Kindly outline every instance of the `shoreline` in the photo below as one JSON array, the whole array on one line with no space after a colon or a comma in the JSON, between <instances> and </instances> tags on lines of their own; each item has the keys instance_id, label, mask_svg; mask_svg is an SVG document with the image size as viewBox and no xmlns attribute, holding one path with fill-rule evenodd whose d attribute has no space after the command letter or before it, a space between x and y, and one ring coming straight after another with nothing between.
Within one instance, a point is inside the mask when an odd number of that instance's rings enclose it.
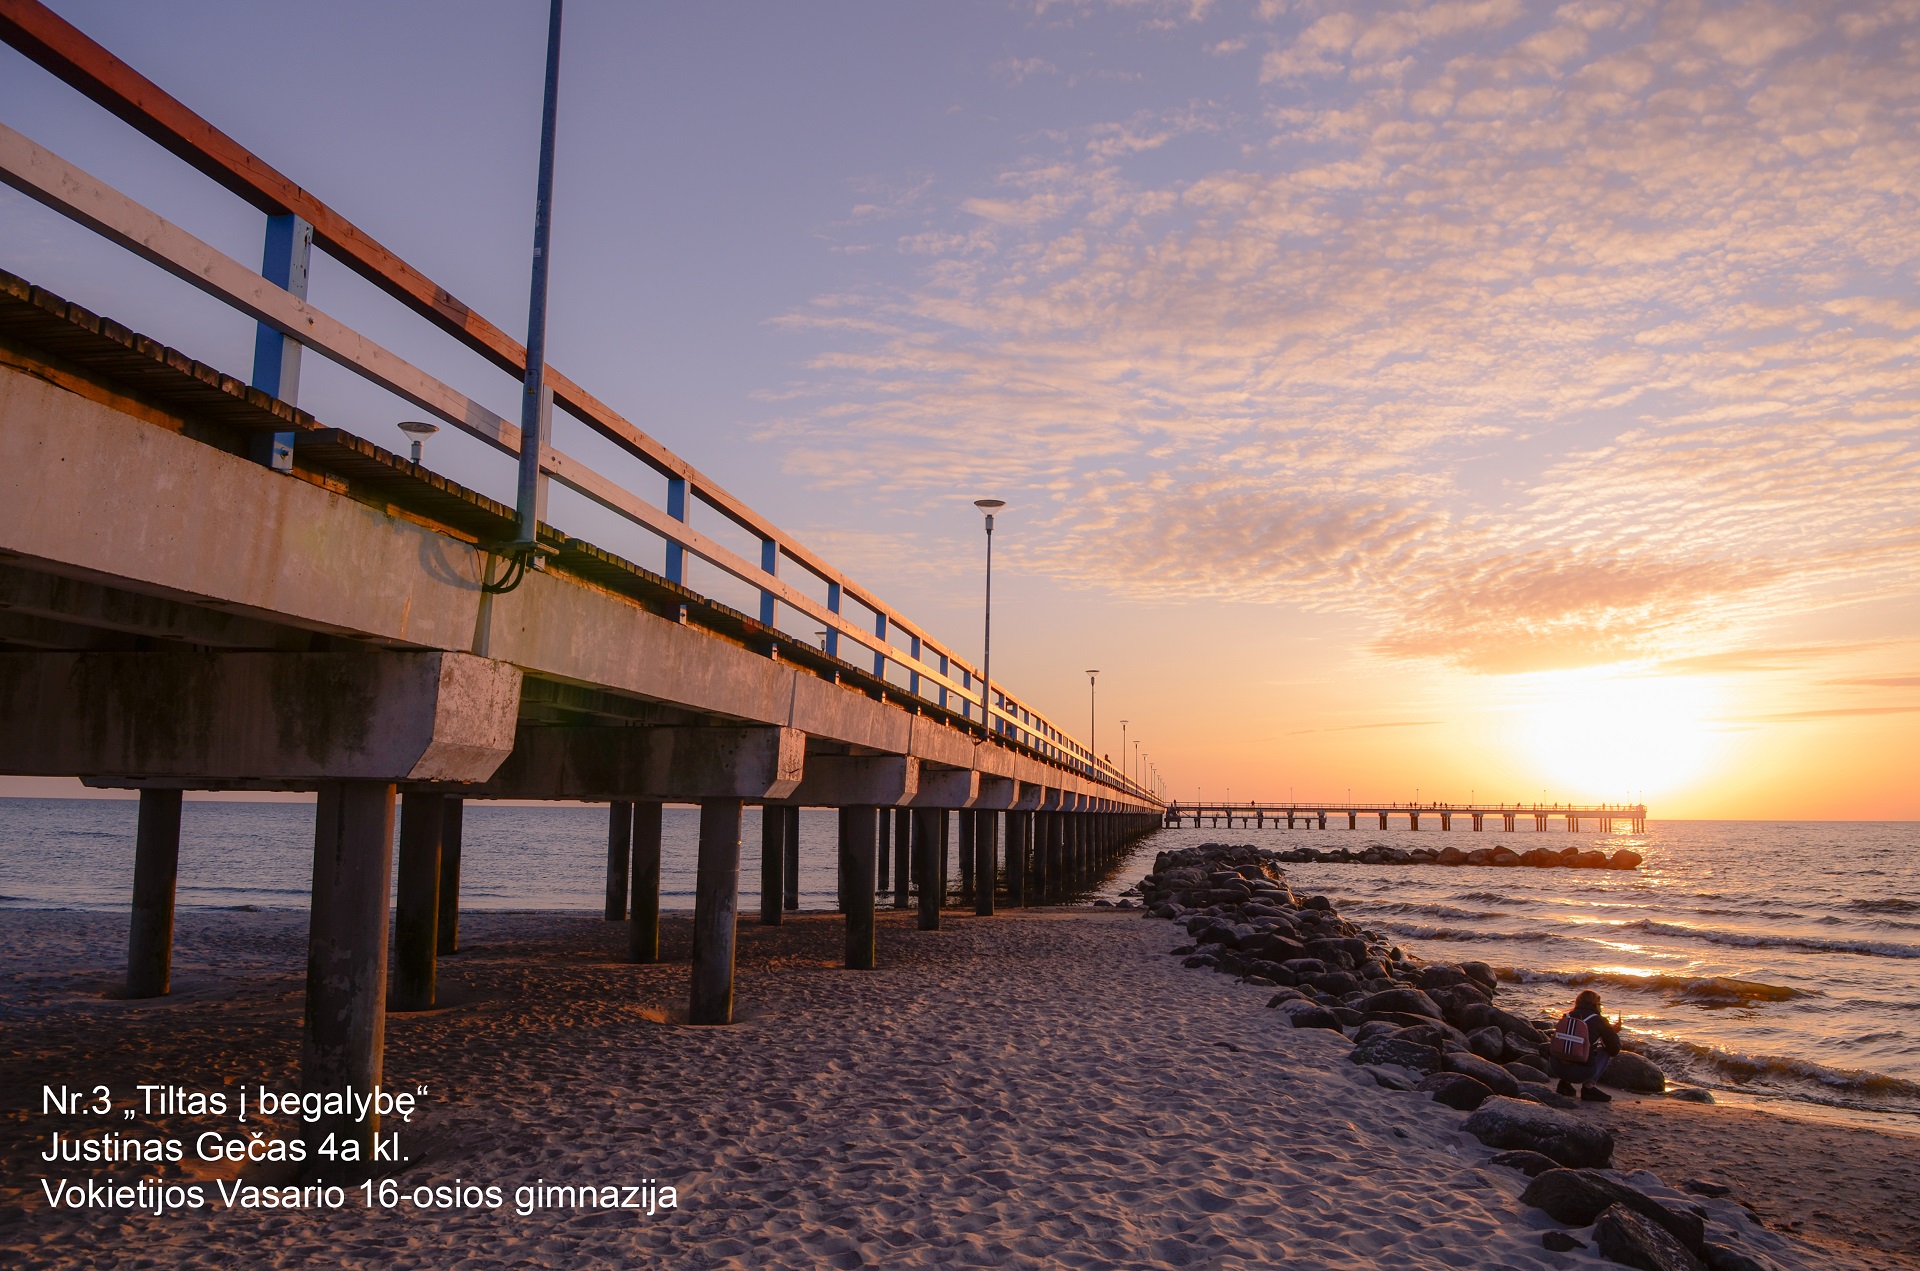
<instances>
[{"instance_id":1,"label":"shoreline","mask_svg":"<svg viewBox=\"0 0 1920 1271\"><path fill-rule=\"evenodd\" d=\"M47 1213L30 1180L49 1124L19 1111L38 1084L84 1070L113 1082L186 1065L284 1084L296 1074L305 917L228 911L182 914L178 995L142 1004L109 999L125 927L109 916L0 911L0 967L11 1037L0 1075L7 1106L3 1247L14 1266L111 1265L132 1240L157 1261L206 1266L240 1255L289 1266L319 1242L339 1261L441 1265L458 1248L475 1265L560 1265L580 1255L908 1266L987 1257L1009 1265L1264 1265L1281 1256L1308 1267L1481 1265L1493 1251L1512 1266L1600 1266L1588 1255L1547 1253L1538 1242L1551 1223L1516 1200L1526 1181L1458 1129L1461 1115L1375 1084L1346 1060L1348 1040L1325 1030L1288 1028L1261 988L1181 968L1170 926L1127 911L1056 907L979 919L949 910L940 933L912 931L912 915L881 911L879 972L840 970L838 916L808 913L778 928L740 925L741 1024L713 1031L668 1024L687 975L684 962L637 968L618 960L625 928L570 911L479 912L462 919L466 950L444 962L446 997L434 1012L389 1016L388 1079L399 1084L428 1073L446 1096L423 1116L424 1173L511 1179L631 1172L681 1186L686 1206L672 1216L598 1226L607 1216L304 1214L119 1219ZM1920 1182L1899 1173L1911 1140L1858 1130L1837 1155L1829 1132L1759 1113L1623 1099L1606 1112L1620 1126L1620 1169L1651 1167L1678 1183L1667 1162L1684 1148L1697 1176L1722 1177L1772 1222L1799 1221L1827 1265L1920 1266L1891 1250L1920 1248ZM684 959L690 919L678 913L665 922L666 957ZM1781 1160L1819 1161L1777 1180L1763 1172Z\"/></svg>"}]
</instances>

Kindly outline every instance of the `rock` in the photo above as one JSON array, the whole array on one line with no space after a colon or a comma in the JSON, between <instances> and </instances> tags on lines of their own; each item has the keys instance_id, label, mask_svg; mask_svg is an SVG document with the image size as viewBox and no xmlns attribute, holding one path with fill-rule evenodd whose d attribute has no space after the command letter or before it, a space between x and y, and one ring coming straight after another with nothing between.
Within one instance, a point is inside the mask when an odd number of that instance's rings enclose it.
<instances>
[{"instance_id":1,"label":"rock","mask_svg":"<svg viewBox=\"0 0 1920 1271\"><path fill-rule=\"evenodd\" d=\"M1607 867L1608 859L1605 853L1595 850L1580 851L1572 863L1575 868L1592 869L1601 869Z\"/></svg>"},{"instance_id":2,"label":"rock","mask_svg":"<svg viewBox=\"0 0 1920 1271\"><path fill-rule=\"evenodd\" d=\"M1496 1096L1474 1112L1463 1128L1486 1145L1498 1149L1521 1149L1539 1152L1566 1166L1604 1168L1611 1162L1614 1140L1612 1133L1569 1112L1518 1099Z\"/></svg>"},{"instance_id":3,"label":"rock","mask_svg":"<svg viewBox=\"0 0 1920 1271\"><path fill-rule=\"evenodd\" d=\"M1637 868L1643 861L1643 857L1639 854L1627 849L1621 849L1616 851L1608 861L1606 867L1610 869L1623 870L1629 870Z\"/></svg>"},{"instance_id":4,"label":"rock","mask_svg":"<svg viewBox=\"0 0 1920 1271\"><path fill-rule=\"evenodd\" d=\"M1623 1205L1614 1205L1604 1212L1594 1226L1594 1240L1601 1255L1612 1261L1644 1271L1701 1271L1702 1263L1660 1226Z\"/></svg>"},{"instance_id":5,"label":"rock","mask_svg":"<svg viewBox=\"0 0 1920 1271\"><path fill-rule=\"evenodd\" d=\"M1303 1001L1283 1003L1282 1009L1293 1028L1326 1028L1337 1032L1342 1030L1342 1024L1331 1009Z\"/></svg>"},{"instance_id":6,"label":"rock","mask_svg":"<svg viewBox=\"0 0 1920 1271\"><path fill-rule=\"evenodd\" d=\"M1434 1101L1456 1110L1470 1112L1478 1108L1489 1098L1493 1097L1493 1092L1474 1078L1459 1073L1439 1072L1427 1076L1414 1088L1418 1091L1429 1093Z\"/></svg>"},{"instance_id":7,"label":"rock","mask_svg":"<svg viewBox=\"0 0 1920 1271\"><path fill-rule=\"evenodd\" d=\"M1431 993L1434 989L1449 987L1465 983L1468 978L1463 970L1454 966L1436 963L1423 966L1415 973L1414 980L1418 988Z\"/></svg>"},{"instance_id":8,"label":"rock","mask_svg":"<svg viewBox=\"0 0 1920 1271\"><path fill-rule=\"evenodd\" d=\"M1329 969L1325 964L1317 959L1301 957L1284 960L1281 964L1286 970L1297 977L1302 977L1327 973Z\"/></svg>"},{"instance_id":9,"label":"rock","mask_svg":"<svg viewBox=\"0 0 1920 1271\"><path fill-rule=\"evenodd\" d=\"M1484 1012L1489 1005L1480 986L1464 983L1430 990L1428 995L1440 1008L1445 1018L1456 1026L1465 1029L1488 1026L1490 1019Z\"/></svg>"},{"instance_id":10,"label":"rock","mask_svg":"<svg viewBox=\"0 0 1920 1271\"><path fill-rule=\"evenodd\" d=\"M1467 1043L1470 1050L1481 1058L1498 1063L1506 1052L1505 1036L1496 1027L1488 1026L1467 1033Z\"/></svg>"},{"instance_id":11,"label":"rock","mask_svg":"<svg viewBox=\"0 0 1920 1271\"><path fill-rule=\"evenodd\" d=\"M1703 1244L1702 1259L1710 1271L1778 1271L1777 1264L1726 1244L1710 1242Z\"/></svg>"},{"instance_id":12,"label":"rock","mask_svg":"<svg viewBox=\"0 0 1920 1271\"><path fill-rule=\"evenodd\" d=\"M1669 1208L1638 1190L1605 1175L1586 1169L1555 1169L1536 1176L1521 1196L1522 1203L1544 1210L1557 1221L1569 1226L1586 1226L1612 1206L1623 1206L1658 1225L1689 1250L1699 1249L1704 1238L1704 1222L1698 1214Z\"/></svg>"},{"instance_id":13,"label":"rock","mask_svg":"<svg viewBox=\"0 0 1920 1271\"><path fill-rule=\"evenodd\" d=\"M1668 1090L1668 1097L1687 1102L1709 1104L1716 1102L1715 1098L1709 1090L1699 1087L1676 1087Z\"/></svg>"},{"instance_id":14,"label":"rock","mask_svg":"<svg viewBox=\"0 0 1920 1271\"><path fill-rule=\"evenodd\" d=\"M1686 1192L1711 1198L1721 1198L1731 1195L1732 1189L1729 1185L1705 1180L1692 1179L1683 1181L1679 1186Z\"/></svg>"},{"instance_id":15,"label":"rock","mask_svg":"<svg viewBox=\"0 0 1920 1271\"><path fill-rule=\"evenodd\" d=\"M1432 1017L1397 1011L1365 1011L1368 1022L1389 1022L1400 1028L1434 1025L1438 1022Z\"/></svg>"},{"instance_id":16,"label":"rock","mask_svg":"<svg viewBox=\"0 0 1920 1271\"><path fill-rule=\"evenodd\" d=\"M1548 1107L1571 1111L1580 1110L1583 1102L1576 1097L1563 1096L1552 1086L1542 1083L1520 1082L1518 1097Z\"/></svg>"},{"instance_id":17,"label":"rock","mask_svg":"<svg viewBox=\"0 0 1920 1271\"><path fill-rule=\"evenodd\" d=\"M1415 1090L1418 1086L1414 1079L1416 1075L1396 1066L1382 1065L1365 1065L1364 1069L1380 1087L1406 1092Z\"/></svg>"},{"instance_id":18,"label":"rock","mask_svg":"<svg viewBox=\"0 0 1920 1271\"><path fill-rule=\"evenodd\" d=\"M1449 845L1439 850L1434 859L1435 863L1444 866L1457 866L1466 863L1468 856L1456 847Z\"/></svg>"},{"instance_id":19,"label":"rock","mask_svg":"<svg viewBox=\"0 0 1920 1271\"><path fill-rule=\"evenodd\" d=\"M1359 1011L1343 1005L1329 1007L1343 1028L1355 1028L1364 1022L1364 1016Z\"/></svg>"},{"instance_id":20,"label":"rock","mask_svg":"<svg viewBox=\"0 0 1920 1271\"><path fill-rule=\"evenodd\" d=\"M1436 1021L1428 1022L1399 1030L1399 1035L1405 1040L1446 1050L1465 1050L1465 1041L1463 1036L1443 1023Z\"/></svg>"},{"instance_id":21,"label":"rock","mask_svg":"<svg viewBox=\"0 0 1920 1271\"><path fill-rule=\"evenodd\" d=\"M1366 1065L1377 1064L1393 1064L1429 1075L1438 1070L1441 1064L1441 1053L1437 1048L1406 1041L1397 1036L1370 1038L1354 1048L1349 1057L1350 1062Z\"/></svg>"},{"instance_id":22,"label":"rock","mask_svg":"<svg viewBox=\"0 0 1920 1271\"><path fill-rule=\"evenodd\" d=\"M1443 1056L1442 1066L1444 1070L1469 1076L1496 1093L1508 1096L1516 1096L1519 1092L1519 1084L1513 1076L1500 1066L1470 1053L1454 1053Z\"/></svg>"},{"instance_id":23,"label":"rock","mask_svg":"<svg viewBox=\"0 0 1920 1271\"><path fill-rule=\"evenodd\" d=\"M1329 971L1320 974L1299 977L1298 982L1338 997L1361 990L1363 986L1360 980L1348 971Z\"/></svg>"},{"instance_id":24,"label":"rock","mask_svg":"<svg viewBox=\"0 0 1920 1271\"><path fill-rule=\"evenodd\" d=\"M1532 1178L1548 1170L1562 1168L1553 1159L1540 1153L1526 1150L1515 1150L1497 1153L1490 1159L1490 1163L1515 1169Z\"/></svg>"},{"instance_id":25,"label":"rock","mask_svg":"<svg viewBox=\"0 0 1920 1271\"><path fill-rule=\"evenodd\" d=\"M1483 962L1460 962L1459 970L1467 971L1467 979L1472 979L1490 994L1500 987L1500 977L1494 974L1494 969Z\"/></svg>"},{"instance_id":26,"label":"rock","mask_svg":"<svg viewBox=\"0 0 1920 1271\"><path fill-rule=\"evenodd\" d=\"M1666 1092L1666 1080L1664 1072L1650 1060L1634 1052L1623 1049L1618 1055L1612 1056L1600 1078L1600 1083L1617 1089L1639 1093L1658 1094Z\"/></svg>"},{"instance_id":27,"label":"rock","mask_svg":"<svg viewBox=\"0 0 1920 1271\"><path fill-rule=\"evenodd\" d=\"M1504 1064L1503 1067L1519 1081L1528 1083L1545 1084L1551 1079L1548 1073L1532 1065L1517 1061Z\"/></svg>"},{"instance_id":28,"label":"rock","mask_svg":"<svg viewBox=\"0 0 1920 1271\"><path fill-rule=\"evenodd\" d=\"M1549 1231L1542 1234L1541 1241L1544 1248L1550 1251L1567 1252L1588 1247L1586 1243L1566 1232Z\"/></svg>"},{"instance_id":29,"label":"rock","mask_svg":"<svg viewBox=\"0 0 1920 1271\"><path fill-rule=\"evenodd\" d=\"M1277 990L1269 999L1266 1005L1270 1008L1277 1007L1288 1001L1305 1001L1305 995L1296 989L1283 987Z\"/></svg>"},{"instance_id":30,"label":"rock","mask_svg":"<svg viewBox=\"0 0 1920 1271\"><path fill-rule=\"evenodd\" d=\"M1183 967L1190 969L1211 968L1219 965L1216 956L1204 954L1197 954L1186 958L1183 962Z\"/></svg>"},{"instance_id":31,"label":"rock","mask_svg":"<svg viewBox=\"0 0 1920 1271\"><path fill-rule=\"evenodd\" d=\"M1419 1015L1437 1020L1443 1018L1443 1012L1435 1001L1420 989L1403 987L1375 993L1368 997L1362 1008L1367 1011L1390 1011Z\"/></svg>"},{"instance_id":32,"label":"rock","mask_svg":"<svg viewBox=\"0 0 1920 1271\"><path fill-rule=\"evenodd\" d=\"M1390 1023L1383 1021L1369 1021L1363 1023L1354 1034L1354 1040L1356 1044L1364 1043L1374 1037L1385 1036L1390 1036L1400 1031L1397 1027Z\"/></svg>"}]
</instances>

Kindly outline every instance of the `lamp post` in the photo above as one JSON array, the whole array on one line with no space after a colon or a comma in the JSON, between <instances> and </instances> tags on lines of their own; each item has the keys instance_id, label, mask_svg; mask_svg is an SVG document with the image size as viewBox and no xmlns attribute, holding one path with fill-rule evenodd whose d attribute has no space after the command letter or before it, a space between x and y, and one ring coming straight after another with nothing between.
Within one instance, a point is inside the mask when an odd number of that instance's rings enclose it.
<instances>
[{"instance_id":1,"label":"lamp post","mask_svg":"<svg viewBox=\"0 0 1920 1271\"><path fill-rule=\"evenodd\" d=\"M1122 765L1126 764L1128 755L1127 744L1127 731L1128 721L1124 719L1120 721L1123 733L1122 750Z\"/></svg>"},{"instance_id":2,"label":"lamp post","mask_svg":"<svg viewBox=\"0 0 1920 1271\"><path fill-rule=\"evenodd\" d=\"M1143 775L1140 763L1140 741L1136 738L1133 742L1133 771L1135 783L1139 783Z\"/></svg>"},{"instance_id":3,"label":"lamp post","mask_svg":"<svg viewBox=\"0 0 1920 1271\"><path fill-rule=\"evenodd\" d=\"M535 220L535 231L521 419L521 439L516 507L519 531L515 546L530 557L534 556L543 491L541 461L548 416L545 401L545 353L554 159L555 153L562 0L551 0Z\"/></svg>"},{"instance_id":4,"label":"lamp post","mask_svg":"<svg viewBox=\"0 0 1920 1271\"><path fill-rule=\"evenodd\" d=\"M424 421L406 420L398 423L397 428L410 437L410 462L417 465L421 462L424 440L439 431L437 426Z\"/></svg>"},{"instance_id":5,"label":"lamp post","mask_svg":"<svg viewBox=\"0 0 1920 1271\"><path fill-rule=\"evenodd\" d=\"M1099 669L1091 669L1086 672L1089 676L1090 723L1088 744L1090 772L1097 772L1098 762L1097 733L1095 709L1095 686Z\"/></svg>"},{"instance_id":6,"label":"lamp post","mask_svg":"<svg viewBox=\"0 0 1920 1271\"><path fill-rule=\"evenodd\" d=\"M983 630L982 694L983 716L987 737L991 737L993 730L990 671L991 629L991 579L992 535L994 527L994 514L1005 506L1005 501L992 498L982 498L974 501L975 506L983 512L986 538L984 623Z\"/></svg>"}]
</instances>

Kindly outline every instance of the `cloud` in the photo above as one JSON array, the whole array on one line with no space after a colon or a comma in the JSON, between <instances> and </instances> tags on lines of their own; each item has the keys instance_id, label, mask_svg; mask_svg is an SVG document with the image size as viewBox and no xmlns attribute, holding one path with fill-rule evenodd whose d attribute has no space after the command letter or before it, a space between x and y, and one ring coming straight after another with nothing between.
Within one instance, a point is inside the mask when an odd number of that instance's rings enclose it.
<instances>
[{"instance_id":1,"label":"cloud","mask_svg":"<svg viewBox=\"0 0 1920 1271\"><path fill-rule=\"evenodd\" d=\"M1826 680L1824 684L1840 686L1900 689L1920 689L1920 675L1876 677Z\"/></svg>"},{"instance_id":2,"label":"cloud","mask_svg":"<svg viewBox=\"0 0 1920 1271\"><path fill-rule=\"evenodd\" d=\"M1838 644L1735 649L1666 660L1652 669L1657 673L1674 675L1768 673L1804 670L1816 661L1847 656L1883 647L1881 642ZM1845 681L1826 681L1831 684Z\"/></svg>"},{"instance_id":3,"label":"cloud","mask_svg":"<svg viewBox=\"0 0 1920 1271\"><path fill-rule=\"evenodd\" d=\"M1397 721L1343 726L1330 728L1295 730L1287 735L1306 735L1310 734L1383 729L1436 726L1445 722L1436 720L1416 720L1412 721Z\"/></svg>"},{"instance_id":4,"label":"cloud","mask_svg":"<svg viewBox=\"0 0 1920 1271\"><path fill-rule=\"evenodd\" d=\"M801 478L888 506L905 526L962 490L990 482L1020 507L1020 568L1151 603L1203 597L1360 615L1374 654L1500 672L1636 660L1694 674L1769 669L1831 656L1810 646L1772 647L1765 632L1783 616L1912 596L1920 584L1920 310L1913 306L1912 210L1920 194L1920 7L1857 39L1798 8L1598 0L1531 14L1508 2L1273 11L1270 53L1243 100L1163 102L1120 119L1047 133L898 248L913 277L789 315L826 343L808 371L813 397L774 427Z\"/></svg>"},{"instance_id":5,"label":"cloud","mask_svg":"<svg viewBox=\"0 0 1920 1271\"><path fill-rule=\"evenodd\" d=\"M1836 708L1795 711L1750 716L1727 722L1746 724L1805 722L1824 719L1908 714L1920 712L1920 705L1900 706Z\"/></svg>"},{"instance_id":6,"label":"cloud","mask_svg":"<svg viewBox=\"0 0 1920 1271\"><path fill-rule=\"evenodd\" d=\"M1029 78L1060 75L1060 69L1051 62L1041 57L1007 58L993 64L989 72L992 77L1016 86Z\"/></svg>"}]
</instances>

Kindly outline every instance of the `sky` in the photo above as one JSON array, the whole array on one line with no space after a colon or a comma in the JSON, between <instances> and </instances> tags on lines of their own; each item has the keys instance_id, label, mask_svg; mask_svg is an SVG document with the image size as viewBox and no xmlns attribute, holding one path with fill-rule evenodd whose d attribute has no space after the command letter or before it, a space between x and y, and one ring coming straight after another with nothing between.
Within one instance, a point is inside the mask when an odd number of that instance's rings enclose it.
<instances>
[{"instance_id":1,"label":"sky","mask_svg":"<svg viewBox=\"0 0 1920 1271\"><path fill-rule=\"evenodd\" d=\"M1102 753L1142 755L1178 799L1646 800L1656 817L1920 818L1920 0L1848 4L1455 1L1427 4L1064 2L633 5L572 0L564 34L549 344L553 364L960 651L978 657L983 541L973 498L1007 499L995 536L995 678L1084 738L1091 716ZM387 3L134 5L63 1L53 8L508 331L524 333L547 6L535 3ZM242 376L251 364L252 328L240 317L12 192L0 189L0 266ZM0 49L0 119L246 263L259 260L262 217L8 50ZM320 256L310 301L508 415L517 385ZM309 356L300 405L394 450L410 408ZM429 442L428 464L510 502L511 463L448 431ZM559 498L555 522L656 568L659 543ZM562 420L556 440L657 499L656 481ZM710 569L693 581L738 604Z\"/></svg>"}]
</instances>

